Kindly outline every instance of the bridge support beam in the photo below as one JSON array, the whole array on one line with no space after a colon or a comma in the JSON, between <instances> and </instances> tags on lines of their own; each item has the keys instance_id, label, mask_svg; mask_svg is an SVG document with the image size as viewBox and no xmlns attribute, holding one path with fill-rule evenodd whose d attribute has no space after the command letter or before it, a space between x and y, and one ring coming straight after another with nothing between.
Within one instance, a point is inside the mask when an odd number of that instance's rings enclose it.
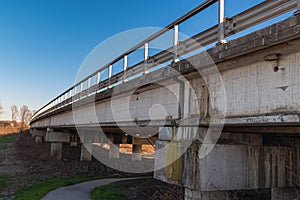
<instances>
[{"instance_id":1,"label":"bridge support beam","mask_svg":"<svg viewBox=\"0 0 300 200\"><path fill-rule=\"evenodd\" d=\"M63 143L69 143L71 142L71 138L72 134L68 132L56 132L52 130L54 129L48 129L47 132L46 136L45 141L50 142L51 142L51 153L50 155L58 160L60 160L62 159Z\"/></svg>"},{"instance_id":2,"label":"bridge support beam","mask_svg":"<svg viewBox=\"0 0 300 200\"><path fill-rule=\"evenodd\" d=\"M36 136L35 138L35 142L38 143L40 143L44 141L44 137L40 136Z\"/></svg>"},{"instance_id":3,"label":"bridge support beam","mask_svg":"<svg viewBox=\"0 0 300 200\"><path fill-rule=\"evenodd\" d=\"M132 161L141 161L142 159L142 144L133 144L132 149Z\"/></svg>"},{"instance_id":4,"label":"bridge support beam","mask_svg":"<svg viewBox=\"0 0 300 200\"><path fill-rule=\"evenodd\" d=\"M40 130L33 128L35 129L31 129L30 132L32 136L33 137L35 138L35 142L40 143L38 142L43 142L47 132L42 130Z\"/></svg>"},{"instance_id":5,"label":"bridge support beam","mask_svg":"<svg viewBox=\"0 0 300 200\"><path fill-rule=\"evenodd\" d=\"M81 149L81 153L80 160L83 161L91 161L92 159L92 153L93 145L89 143L84 143L86 144L82 144Z\"/></svg>"}]
</instances>

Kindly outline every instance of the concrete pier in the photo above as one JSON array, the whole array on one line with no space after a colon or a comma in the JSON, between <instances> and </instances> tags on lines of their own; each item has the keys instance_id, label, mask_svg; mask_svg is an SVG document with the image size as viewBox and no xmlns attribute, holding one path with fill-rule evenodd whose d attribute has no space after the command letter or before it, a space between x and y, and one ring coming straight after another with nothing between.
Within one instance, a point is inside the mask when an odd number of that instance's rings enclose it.
<instances>
[{"instance_id":1,"label":"concrete pier","mask_svg":"<svg viewBox=\"0 0 300 200\"><path fill-rule=\"evenodd\" d=\"M55 131L52 129L48 129L47 132L45 140L46 141L51 143L51 156L57 159L57 160L61 160L62 159L63 143L70 143L70 141L72 134L68 132L63 132Z\"/></svg>"},{"instance_id":2,"label":"concrete pier","mask_svg":"<svg viewBox=\"0 0 300 200\"><path fill-rule=\"evenodd\" d=\"M93 145L89 143L90 144L82 144L81 149L81 153L80 160L83 161L91 161L92 159L92 153Z\"/></svg>"},{"instance_id":3,"label":"concrete pier","mask_svg":"<svg viewBox=\"0 0 300 200\"><path fill-rule=\"evenodd\" d=\"M119 145L120 145L117 137L116 137L112 134L108 134L108 137L111 143L109 144L110 146L108 155L109 159L119 159L120 155L119 149Z\"/></svg>"},{"instance_id":4,"label":"concrete pier","mask_svg":"<svg viewBox=\"0 0 300 200\"><path fill-rule=\"evenodd\" d=\"M32 136L33 137L35 138L35 142L40 143L38 142L43 142L45 137L46 137L46 132L47 134L46 130L39 130L35 128L34 129L30 129L30 132Z\"/></svg>"},{"instance_id":5,"label":"concrete pier","mask_svg":"<svg viewBox=\"0 0 300 200\"><path fill-rule=\"evenodd\" d=\"M132 149L132 161L141 161L142 159L142 145L140 144L133 144Z\"/></svg>"},{"instance_id":6,"label":"concrete pier","mask_svg":"<svg viewBox=\"0 0 300 200\"><path fill-rule=\"evenodd\" d=\"M180 159L161 170L156 171L154 175L156 178L167 182L184 186L185 190L185 199L191 200L198 199L222 199L232 191L251 189L259 189L270 188L272 191L272 200L294 200L295 193L291 188L297 180L300 175L299 163L300 157L300 147L290 146L291 142L286 142L286 146L274 146L267 140L274 141L274 139L265 138L264 143L261 134L233 133L226 132L222 133L218 142L210 153L203 158L200 157L201 153L200 151L203 139L201 137L203 129L199 129L195 138L192 144L183 155ZM159 160L166 160L171 158L175 151L167 151L166 157ZM156 143L157 147L162 146L167 142L158 140ZM178 142L178 146L180 142L186 139L183 135ZM169 132L161 132L160 138L166 138L162 135Z\"/></svg>"},{"instance_id":7,"label":"concrete pier","mask_svg":"<svg viewBox=\"0 0 300 200\"><path fill-rule=\"evenodd\" d=\"M110 145L109 154L109 159L119 159L120 155L119 150L119 144L112 144Z\"/></svg>"},{"instance_id":8,"label":"concrete pier","mask_svg":"<svg viewBox=\"0 0 300 200\"><path fill-rule=\"evenodd\" d=\"M44 141L44 137L40 136L36 136L35 138L35 142L39 143Z\"/></svg>"}]
</instances>

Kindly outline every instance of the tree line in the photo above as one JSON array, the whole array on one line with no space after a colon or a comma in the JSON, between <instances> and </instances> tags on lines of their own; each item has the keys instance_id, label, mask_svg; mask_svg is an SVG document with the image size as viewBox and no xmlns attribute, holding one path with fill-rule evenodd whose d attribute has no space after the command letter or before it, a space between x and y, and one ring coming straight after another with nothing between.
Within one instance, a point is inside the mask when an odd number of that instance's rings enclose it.
<instances>
[{"instance_id":1,"label":"tree line","mask_svg":"<svg viewBox=\"0 0 300 200\"><path fill-rule=\"evenodd\" d=\"M24 105L19 108L15 105L13 105L10 107L11 111L11 120L14 121L19 122L20 129L21 128L23 128L29 125L30 121L32 117L35 112L35 111L29 109L28 106ZM4 113L3 108L3 107L0 102L0 116Z\"/></svg>"}]
</instances>

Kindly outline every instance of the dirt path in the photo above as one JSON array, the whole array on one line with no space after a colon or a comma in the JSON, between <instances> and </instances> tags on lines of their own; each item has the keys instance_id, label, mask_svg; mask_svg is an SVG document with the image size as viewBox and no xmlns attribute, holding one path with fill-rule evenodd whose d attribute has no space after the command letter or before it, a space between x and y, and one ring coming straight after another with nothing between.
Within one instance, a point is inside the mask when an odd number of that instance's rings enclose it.
<instances>
[{"instance_id":1,"label":"dirt path","mask_svg":"<svg viewBox=\"0 0 300 200\"><path fill-rule=\"evenodd\" d=\"M107 178L109 179L104 179L92 181L90 181L69 186L59 188L50 192L44 197L40 200L90 200L90 192L96 187L109 184L115 182L126 180L140 179L138 178Z\"/></svg>"}]
</instances>

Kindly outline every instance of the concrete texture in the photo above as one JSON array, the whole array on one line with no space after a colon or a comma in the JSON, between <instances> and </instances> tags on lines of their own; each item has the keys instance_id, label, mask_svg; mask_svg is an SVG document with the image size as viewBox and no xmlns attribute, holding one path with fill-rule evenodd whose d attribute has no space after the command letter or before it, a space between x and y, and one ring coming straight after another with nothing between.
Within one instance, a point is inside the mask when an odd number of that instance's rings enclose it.
<instances>
[{"instance_id":1,"label":"concrete texture","mask_svg":"<svg viewBox=\"0 0 300 200\"><path fill-rule=\"evenodd\" d=\"M42 198L41 200L90 200L90 192L96 187L109 184L115 182L126 180L139 179L137 178L111 178L107 179L104 179L86 182L73 185L59 188L52 191Z\"/></svg>"},{"instance_id":2,"label":"concrete texture","mask_svg":"<svg viewBox=\"0 0 300 200\"><path fill-rule=\"evenodd\" d=\"M155 172L155 178L174 184L183 185L186 190L186 199L220 199L218 195L224 196L228 191L233 190L275 188L281 189L273 189L273 194L279 197L277 199L293 199L288 196L291 190L283 189L293 186L300 174L299 165L297 161L300 159L299 155L300 149L293 147L263 146L261 145L253 145L262 140L254 134L254 140L249 140L249 136L245 137L245 142L254 141L252 144L243 145L237 144L233 145L217 144L211 152L204 158L199 158L201 143L196 141L191 146L181 159L179 159L163 169ZM167 153L165 157L157 158L159 161L168 160L172 154ZM157 141L157 148L167 142L165 141ZM174 153L179 147L169 149ZM239 137L237 141L242 140Z\"/></svg>"}]
</instances>

